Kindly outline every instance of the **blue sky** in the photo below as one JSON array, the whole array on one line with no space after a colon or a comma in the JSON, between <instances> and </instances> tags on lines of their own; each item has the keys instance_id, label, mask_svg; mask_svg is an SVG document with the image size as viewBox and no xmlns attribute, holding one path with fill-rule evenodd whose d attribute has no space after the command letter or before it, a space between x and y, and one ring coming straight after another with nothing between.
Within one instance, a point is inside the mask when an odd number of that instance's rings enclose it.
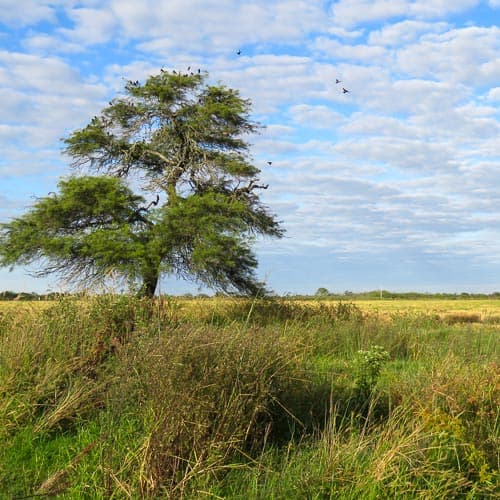
<instances>
[{"instance_id":1,"label":"blue sky","mask_svg":"<svg viewBox=\"0 0 500 500\"><path fill-rule=\"evenodd\" d=\"M500 0L341 0L337 1L275 0L143 0L0 0L0 222L24 212L36 198L54 190L59 177L70 174L68 160L61 155L61 138L83 126L121 90L126 79L144 79L162 67L170 69L201 68L208 71L212 80L238 89L253 102L254 118L267 127L259 136L249 138L255 164L262 168L261 180L271 186L262 196L288 232L283 240L258 240L259 275L278 293L312 293L321 286L333 291L378 289L432 291L500 291ZM35 280L21 267L12 272L0 269L0 290L35 291L59 290L62 285L53 280ZM177 293L196 291L198 287L166 279L162 283L162 291Z\"/></svg>"}]
</instances>

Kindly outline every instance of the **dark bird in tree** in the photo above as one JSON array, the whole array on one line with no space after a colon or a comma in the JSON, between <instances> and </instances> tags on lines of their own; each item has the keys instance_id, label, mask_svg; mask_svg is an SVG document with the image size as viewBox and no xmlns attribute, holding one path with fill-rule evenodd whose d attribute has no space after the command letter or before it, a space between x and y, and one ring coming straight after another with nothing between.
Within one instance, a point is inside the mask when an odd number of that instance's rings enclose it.
<instances>
[{"instance_id":1,"label":"dark bird in tree","mask_svg":"<svg viewBox=\"0 0 500 500\"><path fill-rule=\"evenodd\" d=\"M342 82L338 79L336 79L336 84L338 84Z\"/></svg>"},{"instance_id":2,"label":"dark bird in tree","mask_svg":"<svg viewBox=\"0 0 500 500\"><path fill-rule=\"evenodd\" d=\"M348 90L344 88L342 89L344 94L347 93L349 93L349 90Z\"/></svg>"},{"instance_id":3,"label":"dark bird in tree","mask_svg":"<svg viewBox=\"0 0 500 500\"><path fill-rule=\"evenodd\" d=\"M181 277L229 293L256 294L263 289L256 277L257 260L250 246L256 235L281 237L283 232L277 219L260 200L259 192L269 187L258 180L259 169L252 164L245 134L255 134L261 126L251 120L250 101L242 98L238 91L221 85L206 84L207 74L179 78L173 71L161 71L135 87L125 84L124 94L113 99L87 126L72 133L64 140L65 152L80 173L59 180L57 195L34 199L33 206L23 215L0 225L0 268L41 263L34 272L38 277L56 273L66 280L86 287L108 281L112 272L140 290L143 295L153 297L161 276ZM147 204L145 197L153 191L157 196ZM80 172L86 168L88 176Z\"/></svg>"},{"instance_id":4,"label":"dark bird in tree","mask_svg":"<svg viewBox=\"0 0 500 500\"><path fill-rule=\"evenodd\" d=\"M201 73L201 69L199 68L198 67L197 73L200 74Z\"/></svg>"}]
</instances>

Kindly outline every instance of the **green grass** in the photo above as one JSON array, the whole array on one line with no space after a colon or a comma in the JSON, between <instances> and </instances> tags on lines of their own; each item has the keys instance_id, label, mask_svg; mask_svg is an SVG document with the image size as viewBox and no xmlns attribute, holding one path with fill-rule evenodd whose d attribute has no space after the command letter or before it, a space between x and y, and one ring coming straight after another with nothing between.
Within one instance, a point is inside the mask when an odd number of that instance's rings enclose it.
<instances>
[{"instance_id":1,"label":"green grass","mask_svg":"<svg viewBox=\"0 0 500 500\"><path fill-rule=\"evenodd\" d=\"M105 296L75 301L66 298L43 308L10 308L0 319L0 499L32 495L57 495L61 498L225 498L245 499L342 498L496 498L499 493L500 401L499 326L493 322L448 321L445 316L415 312L386 315L364 314L354 305L334 302L313 305L287 301L203 301L202 312L172 300L146 301L124 296Z\"/></svg>"}]
</instances>

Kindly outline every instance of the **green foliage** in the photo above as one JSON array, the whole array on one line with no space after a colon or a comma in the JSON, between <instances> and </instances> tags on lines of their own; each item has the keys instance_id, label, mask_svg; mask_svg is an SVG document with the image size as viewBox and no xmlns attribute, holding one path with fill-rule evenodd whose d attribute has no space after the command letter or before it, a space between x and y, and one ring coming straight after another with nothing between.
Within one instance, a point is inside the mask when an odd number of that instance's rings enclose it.
<instances>
[{"instance_id":1,"label":"green foliage","mask_svg":"<svg viewBox=\"0 0 500 500\"><path fill-rule=\"evenodd\" d=\"M114 99L83 129L77 130L64 140L65 151L73 160L73 167L86 167L94 176L72 177L59 183L60 193L38 200L26 214L0 227L0 266L27 265L42 261L42 269L36 275L56 273L70 281L91 285L118 276L130 284L137 284L144 295L153 296L160 276L164 274L182 277L231 293L255 294L263 289L255 276L257 261L250 247L254 237L260 235L279 237L284 233L275 218L260 201L258 191L268 187L257 183L259 170L252 164L243 135L258 131L259 125L250 120L250 101L241 98L236 90L205 84L206 74L179 74L162 71L159 75L149 77L145 83L128 82L123 96ZM141 194L134 194L125 181L126 177L132 179Z\"/></svg>"},{"instance_id":2,"label":"green foliage","mask_svg":"<svg viewBox=\"0 0 500 500\"><path fill-rule=\"evenodd\" d=\"M139 203L144 200L130 191L121 179L110 177L97 177L83 176L59 181L60 194L39 199L26 214L2 226L0 237L0 264L6 266L17 264L30 264L45 258L46 264L40 271L36 272L38 276L56 272L69 278L89 283L94 279L102 279L111 271L115 269L129 274L134 271L137 261L144 257L147 226L140 218Z\"/></svg>"},{"instance_id":3,"label":"green foliage","mask_svg":"<svg viewBox=\"0 0 500 500\"><path fill-rule=\"evenodd\" d=\"M362 394L367 395L374 389L380 374L380 372L384 364L389 358L389 354L382 346L374 345L368 350L360 350L356 353L356 357L354 361L355 373L355 386Z\"/></svg>"}]
</instances>

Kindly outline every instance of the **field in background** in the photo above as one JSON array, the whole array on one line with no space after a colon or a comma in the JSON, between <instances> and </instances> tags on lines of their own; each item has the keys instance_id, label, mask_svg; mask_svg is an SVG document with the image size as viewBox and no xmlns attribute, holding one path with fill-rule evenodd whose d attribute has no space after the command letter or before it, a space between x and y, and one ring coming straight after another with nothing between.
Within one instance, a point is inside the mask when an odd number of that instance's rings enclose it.
<instances>
[{"instance_id":1,"label":"field in background","mask_svg":"<svg viewBox=\"0 0 500 500\"><path fill-rule=\"evenodd\" d=\"M403 313L412 313L434 315L439 315L440 317L460 320L461 317L464 321L500 321L500 300L496 299L418 299L414 300L404 299L381 299L377 300L355 300L352 302L363 311L370 313L386 314Z\"/></svg>"},{"instance_id":2,"label":"field in background","mask_svg":"<svg viewBox=\"0 0 500 500\"><path fill-rule=\"evenodd\" d=\"M291 306L296 305L313 308L332 307L341 302L347 304L353 304L366 314L381 316L387 318L403 314L410 314L436 316L452 321L500 323L500 299L369 299L352 299L346 298L341 300L321 299L292 299L280 298L278 302L287 304ZM171 299L176 302L179 308L190 314L206 314L212 311L223 311L231 308L233 304L239 303L242 299L222 298L205 298L201 299L180 297Z\"/></svg>"},{"instance_id":3,"label":"field in background","mask_svg":"<svg viewBox=\"0 0 500 500\"><path fill-rule=\"evenodd\" d=\"M373 300L369 301L200 299L162 298L151 302L123 295L43 302L0 302L0 499L36 495L69 498L209 498L260 499L497 498L500 493L500 325L496 300Z\"/></svg>"},{"instance_id":4,"label":"field in background","mask_svg":"<svg viewBox=\"0 0 500 500\"><path fill-rule=\"evenodd\" d=\"M450 315L471 314L479 315L479 320L487 320L493 318L500 318L500 299L375 299L351 299L347 297L340 300L342 303L352 303L366 313L373 313L387 315L398 313L436 314L441 316ZM174 303L181 309L190 312L202 312L206 310L223 310L241 302L245 302L245 299L220 297L190 298L172 296L162 299L168 302ZM0 312L12 309L36 309L48 307L58 301L48 300L32 300L21 301L9 300L0 300ZM296 304L312 307L325 306L334 306L339 300L321 299L291 299L281 298L277 300L283 303Z\"/></svg>"}]
</instances>

